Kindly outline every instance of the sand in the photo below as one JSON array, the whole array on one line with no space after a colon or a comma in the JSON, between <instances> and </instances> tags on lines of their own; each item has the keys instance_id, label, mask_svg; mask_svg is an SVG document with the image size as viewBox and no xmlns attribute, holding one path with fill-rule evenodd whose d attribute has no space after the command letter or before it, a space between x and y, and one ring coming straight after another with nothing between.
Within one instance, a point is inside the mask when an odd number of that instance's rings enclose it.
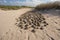
<instances>
[{"instance_id":1,"label":"sand","mask_svg":"<svg viewBox=\"0 0 60 40\"><path fill-rule=\"evenodd\" d=\"M50 11L49 13L49 11L45 13L42 13L44 17L45 17L47 22L49 25L48 26L43 29L45 30L36 30L36 33L33 33L29 31L24 30L20 30L15 24L16 22L16 18L17 18L21 15L33 9L29 8L23 8L18 10L14 10L6 11L0 10L0 40L60 40L60 14L55 11Z\"/></svg>"}]
</instances>

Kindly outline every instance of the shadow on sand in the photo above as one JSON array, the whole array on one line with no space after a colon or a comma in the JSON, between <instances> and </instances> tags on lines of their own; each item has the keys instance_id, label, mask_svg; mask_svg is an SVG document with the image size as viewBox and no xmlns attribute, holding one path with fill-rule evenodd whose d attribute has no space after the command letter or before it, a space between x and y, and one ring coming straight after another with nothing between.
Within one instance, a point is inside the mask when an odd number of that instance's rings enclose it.
<instances>
[{"instance_id":1,"label":"shadow on sand","mask_svg":"<svg viewBox=\"0 0 60 40\"><path fill-rule=\"evenodd\" d=\"M60 16L60 9L52 9L48 10L35 10L29 11L35 13L45 14L49 14L55 16Z\"/></svg>"}]
</instances>

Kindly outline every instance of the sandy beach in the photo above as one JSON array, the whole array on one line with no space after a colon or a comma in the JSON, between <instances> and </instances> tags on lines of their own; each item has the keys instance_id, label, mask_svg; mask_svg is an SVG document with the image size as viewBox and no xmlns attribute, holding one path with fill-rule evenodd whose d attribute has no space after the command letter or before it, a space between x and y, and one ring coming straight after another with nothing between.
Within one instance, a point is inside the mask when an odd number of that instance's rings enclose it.
<instances>
[{"instance_id":1,"label":"sandy beach","mask_svg":"<svg viewBox=\"0 0 60 40\"><path fill-rule=\"evenodd\" d=\"M29 31L25 31L25 30L19 30L19 28L15 24L16 23L16 18L18 18L21 15L29 11L33 10L31 8L23 8L18 10L8 10L8 11L0 10L0 40L60 40L60 14L59 14L60 13L59 10L56 10L56 11L47 11L47 12L43 13L41 11L42 15L46 18L46 21L49 25L48 26L44 28L44 30L36 30L36 33L33 33ZM59 13L58 12L59 12Z\"/></svg>"}]
</instances>

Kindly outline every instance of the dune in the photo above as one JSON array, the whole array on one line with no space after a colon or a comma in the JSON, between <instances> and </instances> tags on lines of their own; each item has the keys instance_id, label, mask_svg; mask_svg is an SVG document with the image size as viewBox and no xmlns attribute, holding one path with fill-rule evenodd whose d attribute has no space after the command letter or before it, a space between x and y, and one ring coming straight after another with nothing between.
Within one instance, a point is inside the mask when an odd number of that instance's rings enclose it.
<instances>
[{"instance_id":1,"label":"dune","mask_svg":"<svg viewBox=\"0 0 60 40\"><path fill-rule=\"evenodd\" d=\"M18 10L14 10L6 11L0 10L0 40L60 40L60 13L59 15L60 11L60 10L54 10L50 11L52 10L45 12L35 11L35 13L40 13L44 16L46 20L45 20L48 24L45 28L44 26L44 30L41 30L37 29L35 33L33 33L27 30L20 30L20 28L15 25L16 21L16 17L17 18L21 15L27 12L33 10L30 8L23 8Z\"/></svg>"},{"instance_id":2,"label":"dune","mask_svg":"<svg viewBox=\"0 0 60 40\"><path fill-rule=\"evenodd\" d=\"M15 28L15 21L16 21L16 18L22 14L32 9L27 8L19 9L19 10L10 10L10 11L4 11L4 10L0 10L0 40L8 40L3 38L5 35L7 39L9 35L11 35L11 33L14 35L14 33L16 31L16 28ZM8 33L8 35L5 34ZM2 36L2 39L1 39ZM11 32L10 31L11 31ZM10 33L9 33L10 32ZM13 33L12 32L13 32ZM20 34L20 33L19 33ZM12 36L11 37L12 37ZM11 39L10 39L11 40Z\"/></svg>"}]
</instances>

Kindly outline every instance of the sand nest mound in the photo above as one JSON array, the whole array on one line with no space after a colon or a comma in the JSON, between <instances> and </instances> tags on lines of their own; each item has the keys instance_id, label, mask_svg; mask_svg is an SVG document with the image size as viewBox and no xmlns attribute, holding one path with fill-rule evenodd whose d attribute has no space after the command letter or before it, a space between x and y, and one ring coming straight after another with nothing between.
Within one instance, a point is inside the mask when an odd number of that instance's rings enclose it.
<instances>
[{"instance_id":1,"label":"sand nest mound","mask_svg":"<svg viewBox=\"0 0 60 40\"><path fill-rule=\"evenodd\" d=\"M48 24L45 20L45 18L41 15L43 14L37 13L28 12L23 14L17 19L17 21L16 25L19 27L21 28L19 29L27 30L32 29L29 31L34 32L35 32L35 28L36 29L44 30L42 29L48 25Z\"/></svg>"}]
</instances>

